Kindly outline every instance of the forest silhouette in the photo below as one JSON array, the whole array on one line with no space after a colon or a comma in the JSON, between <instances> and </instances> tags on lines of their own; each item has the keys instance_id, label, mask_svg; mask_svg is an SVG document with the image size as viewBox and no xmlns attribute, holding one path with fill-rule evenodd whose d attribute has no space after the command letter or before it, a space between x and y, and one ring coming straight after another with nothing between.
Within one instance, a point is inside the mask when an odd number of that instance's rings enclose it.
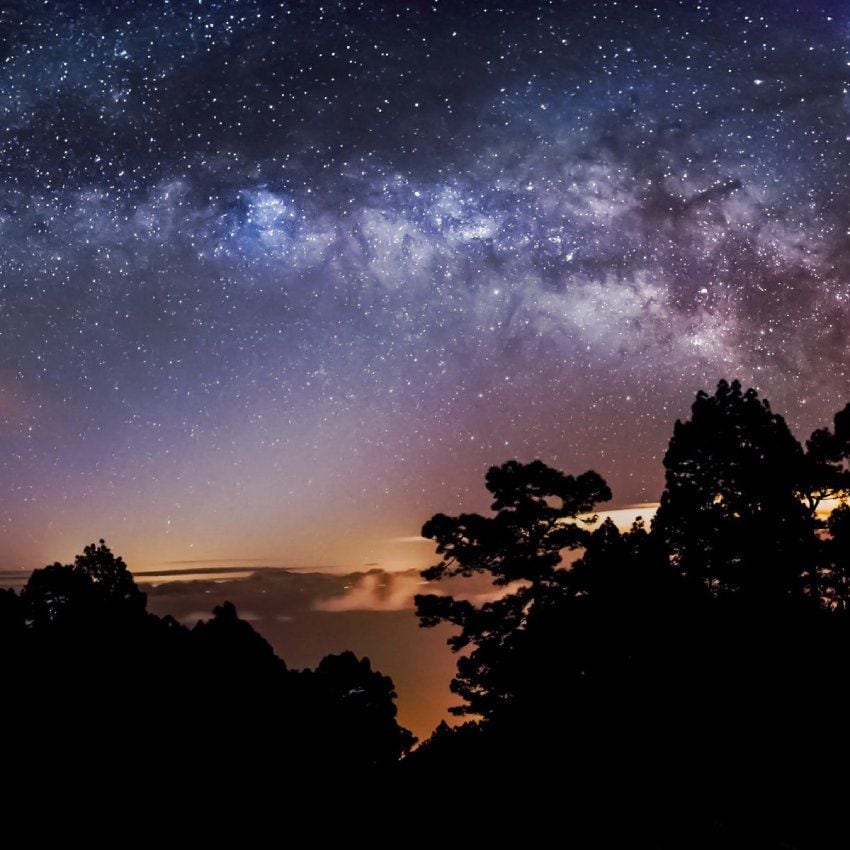
<instances>
[{"instance_id":1,"label":"forest silhouette","mask_svg":"<svg viewBox=\"0 0 850 850\"><path fill-rule=\"evenodd\" d=\"M593 513L612 493L597 473L565 474L537 460L526 464L513 460L488 470L491 514L434 515L422 528L442 560L421 574L437 592L416 596L416 614L425 628L449 622L458 662L453 685L460 725L443 724L420 745L396 720L394 683L349 652L328 656L313 670L291 670L228 602L192 628L151 613L126 564L100 540L68 564L35 570L21 591L0 590L0 675L5 686L6 765L72 777L82 766L128 781L140 771L140 734L148 776L155 765L189 765L195 782L262 773L270 766L285 766L286 776L325 775L414 795L442 794L520 813L528 833L556 828L567 844L603 846L617 834L638 847L844 847L850 641L850 472L850 404L801 446L786 424L755 391L721 380L713 394L697 393L689 419L677 422L664 459L665 488L650 526L639 520L625 533ZM479 604L440 592L440 581L476 575L490 577L500 597Z\"/></svg>"}]
</instances>

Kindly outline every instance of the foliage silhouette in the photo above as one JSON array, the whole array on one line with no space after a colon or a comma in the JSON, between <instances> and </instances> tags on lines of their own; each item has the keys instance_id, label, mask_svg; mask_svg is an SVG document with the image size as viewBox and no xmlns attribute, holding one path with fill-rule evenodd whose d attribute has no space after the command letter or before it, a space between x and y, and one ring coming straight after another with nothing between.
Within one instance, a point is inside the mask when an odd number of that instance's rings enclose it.
<instances>
[{"instance_id":1,"label":"foliage silhouette","mask_svg":"<svg viewBox=\"0 0 850 850\"><path fill-rule=\"evenodd\" d=\"M513 461L487 471L486 486L493 495L493 518L466 513L454 518L438 513L422 529L423 536L437 541L437 552L443 556L440 563L422 573L430 581L485 572L492 575L494 585L506 588L502 597L475 607L471 602L446 595L417 595L415 602L422 625L428 627L445 620L460 628L449 643L455 651L471 646L473 651L459 659L457 676L452 683L452 690L467 701L453 710L457 714L474 713L488 718L512 697L511 686L496 673L506 639L524 626L528 609L547 597L560 584L563 574L558 570L563 550L575 550L588 540L589 532L584 526L594 518L578 519L612 495L602 478L592 471L574 478L551 468L538 460L526 465Z\"/></svg>"},{"instance_id":2,"label":"foliage silhouette","mask_svg":"<svg viewBox=\"0 0 850 850\"><path fill-rule=\"evenodd\" d=\"M493 776L523 778L513 797L535 807L536 824L558 825L582 845L603 846L623 840L655 847L710 846L838 846L845 829L838 816L848 783L834 777L834 766L850 757L850 747L834 725L848 707L847 673L850 627L846 607L850 569L850 508L838 507L825 523L816 512L826 499L846 496L850 407L836 417L833 431L816 431L803 450L786 425L755 392L721 380L714 394L698 393L690 420L677 423L665 458L666 488L650 531L641 521L623 533L609 519L591 531L576 519L610 494L593 472L572 480L538 462L526 466L513 461L488 473L488 489L495 493L494 516L435 517L422 529L444 560L422 574L428 581L486 571L508 594L499 602L480 605L450 597L418 596L417 611L424 627L447 621L457 627L450 646L471 651L460 658L454 690L467 701L456 713L478 717L455 730L444 725L404 763L412 783L463 774L467 788L487 787ZM597 481L556 516L551 481ZM561 563L560 545L584 550L573 563ZM500 489L504 471L522 480L522 487Z\"/></svg>"},{"instance_id":3,"label":"foliage silhouette","mask_svg":"<svg viewBox=\"0 0 850 850\"><path fill-rule=\"evenodd\" d=\"M831 512L826 522L828 537L823 543L819 588L826 605L847 614L850 597L850 507L842 503Z\"/></svg>"},{"instance_id":4,"label":"foliage silhouette","mask_svg":"<svg viewBox=\"0 0 850 850\"><path fill-rule=\"evenodd\" d=\"M799 498L806 468L804 452L781 416L774 414L766 401L760 400L754 390L742 391L740 383L720 381L714 396L699 392L692 408L691 420L677 422L664 461L666 486L652 527L668 548L673 564L686 575L703 580L712 592L749 591L759 595L796 593L803 588L799 580L813 556L815 527L811 508Z\"/></svg>"},{"instance_id":5,"label":"foliage silhouette","mask_svg":"<svg viewBox=\"0 0 850 850\"><path fill-rule=\"evenodd\" d=\"M177 762L195 768L194 787L232 782L248 767L267 763L282 765L295 776L331 770L340 775L370 775L397 762L416 740L396 722L395 692L392 681L349 653L325 658L315 672L290 670L249 623L239 618L232 603L217 606L211 618L189 629L168 616L160 618L146 611L146 600L126 566L102 541L85 548L72 565L55 564L33 572L21 593L0 592L0 635L4 684L15 698L2 706L6 729L15 728L18 742L6 747L7 766L50 766L51 773L63 775L106 771L127 783L147 773L128 750L137 729L145 736L147 764ZM54 720L61 715L63 732L59 733Z\"/></svg>"},{"instance_id":6,"label":"foliage silhouette","mask_svg":"<svg viewBox=\"0 0 850 850\"><path fill-rule=\"evenodd\" d=\"M249 784L333 777L352 795L374 786L364 780L387 779L385 801L407 814L410 800L429 800L444 786L447 802L463 799L471 840L498 839L511 811L528 842L546 841L554 829L575 846L828 848L847 844L843 810L850 787L841 768L850 758L850 744L842 726L850 705L850 506L850 405L802 446L756 392L722 380L713 394L698 393L688 420L677 423L665 458L665 490L650 529L640 519L626 532L592 514L612 494L599 474L568 475L542 463L511 461L488 470L485 483L492 496L491 514L435 515L423 528L442 560L422 573L427 582L489 576L495 596L479 603L462 595L421 594L414 601L423 627L451 623L459 667L451 688L461 698L459 727L443 724L416 750L412 735L397 724L393 682L348 652L326 657L314 670L291 670L229 602L217 607L210 618L189 629L169 617L153 616L124 562L99 541L69 564L36 570L20 593L0 591L0 677L13 698L1 703L8 731L4 763L15 777L25 768L78 781L85 772L129 782L138 772L176 790L188 765L194 790L235 792ZM437 832L458 825L438 812L424 819Z\"/></svg>"}]
</instances>

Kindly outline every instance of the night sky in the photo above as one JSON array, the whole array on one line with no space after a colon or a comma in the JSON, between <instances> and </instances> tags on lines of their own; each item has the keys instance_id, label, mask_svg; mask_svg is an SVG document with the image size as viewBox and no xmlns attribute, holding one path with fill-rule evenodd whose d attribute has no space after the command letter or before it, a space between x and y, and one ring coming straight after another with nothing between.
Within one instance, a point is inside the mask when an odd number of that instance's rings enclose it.
<instances>
[{"instance_id":1,"label":"night sky","mask_svg":"<svg viewBox=\"0 0 850 850\"><path fill-rule=\"evenodd\" d=\"M660 461L675 418L686 414L694 392L734 376L763 392L803 438L849 400L850 222L850 5L797 2L522 3L37 2L4 2L0 17L0 393L2 569L27 569L70 556L101 535L138 570L182 563L402 569L428 563L430 549L414 538L432 512L484 508L483 474L490 463L537 457L574 473L592 466L609 480L618 506L657 499L662 479Z\"/></svg>"}]
</instances>

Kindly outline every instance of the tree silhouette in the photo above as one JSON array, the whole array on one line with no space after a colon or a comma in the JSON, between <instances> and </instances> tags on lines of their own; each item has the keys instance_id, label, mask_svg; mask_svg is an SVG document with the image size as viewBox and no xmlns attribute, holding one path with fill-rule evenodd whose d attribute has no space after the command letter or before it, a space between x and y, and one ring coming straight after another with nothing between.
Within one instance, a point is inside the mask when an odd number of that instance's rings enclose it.
<instances>
[{"instance_id":1,"label":"tree silhouette","mask_svg":"<svg viewBox=\"0 0 850 850\"><path fill-rule=\"evenodd\" d=\"M146 596L138 589L128 568L102 541L91 545L69 565L56 564L34 571L20 593L0 591L0 670L12 699L0 705L1 720L19 733L4 753L7 768L50 764L55 771L97 770L131 782L138 767L135 730L145 730L147 759L164 764L175 758L198 769L195 784L238 777L245 768L269 760L304 773L320 769L359 775L386 768L407 752L416 739L397 723L393 682L350 654L325 659L315 671L291 671L229 601L216 608L212 617L189 629L169 617L158 617L146 611Z\"/></svg>"},{"instance_id":2,"label":"tree silhouette","mask_svg":"<svg viewBox=\"0 0 850 850\"><path fill-rule=\"evenodd\" d=\"M824 500L845 496L850 492L850 403L835 415L833 429L818 429L813 432L806 445L806 462L804 466L801 493L811 510L815 511Z\"/></svg>"},{"instance_id":3,"label":"tree silhouette","mask_svg":"<svg viewBox=\"0 0 850 850\"><path fill-rule=\"evenodd\" d=\"M387 767L393 765L402 753L408 752L416 740L410 732L396 724L395 690L391 679L372 669L368 658L358 659L351 651L339 654L326 656L313 671L307 671L305 675L318 703L320 712L324 709L321 725L325 732L324 746L339 756L340 750L346 753L345 760L358 764L370 764L376 767Z\"/></svg>"},{"instance_id":4,"label":"tree silhouette","mask_svg":"<svg viewBox=\"0 0 850 850\"><path fill-rule=\"evenodd\" d=\"M398 795L434 795L435 782L491 806L501 800L530 815L521 822L528 837L558 831L578 846L825 848L844 845L842 815L849 784L837 770L850 756L843 720L850 703L846 672L850 648L850 506L842 503L822 521L825 499L847 497L850 472L850 406L836 415L832 428L815 431L803 450L782 419L753 391L721 380L714 394L698 393L689 420L677 423L665 460L666 488L650 530L639 519L627 532L591 513L612 494L597 473L569 476L540 462L511 461L487 471L492 513L432 516L423 529L442 559L422 574L430 582L483 575L496 587L496 599L430 594L415 597L421 626L451 623L459 669L451 687L464 701L454 712L468 717L460 727L441 726L419 749L397 720L393 682L349 652L326 657L312 670L291 670L230 602L190 629L173 619L151 615L126 565L100 540L67 565L55 564L33 572L22 592L0 591L0 677L10 698L0 702L5 727L4 767L17 778L26 767L78 783L85 772L126 784L144 767L177 794L189 765L194 790L236 793L255 777L335 777L344 788L367 789L372 777L390 778Z\"/></svg>"},{"instance_id":5,"label":"tree silhouette","mask_svg":"<svg viewBox=\"0 0 850 850\"><path fill-rule=\"evenodd\" d=\"M779 415L751 389L743 393L739 382L720 381L713 396L700 391L693 405L690 421L677 421L664 461L666 486L652 528L663 541L675 566L685 575L703 581L713 592L748 591L775 597L802 593L802 575L811 569L815 548L815 525L812 507L801 502L801 488L809 470L802 448Z\"/></svg>"},{"instance_id":6,"label":"tree silhouette","mask_svg":"<svg viewBox=\"0 0 850 850\"><path fill-rule=\"evenodd\" d=\"M562 830L581 846L616 846L618 822L629 842L658 847L706 846L827 847L842 828L837 818L848 783L826 779L850 754L840 720L850 703L845 673L850 645L850 508L840 505L823 524L815 512L828 498L843 497L848 489L850 407L835 416L834 429L816 431L803 450L786 425L755 392L721 380L714 394L698 393L690 420L677 423L665 458L666 488L650 531L640 521L623 533L608 519L592 530L576 520L609 494L598 476L571 478L539 464L508 463L487 475L495 516L435 516L422 531L436 542L442 562L423 573L428 580L487 573L506 596L481 605L447 596L417 596L417 612L424 627L447 621L458 629L450 644L469 653L460 657L453 689L467 701L455 713L479 716L456 729L444 725L405 762L410 781L462 776L465 789L505 787L512 776L511 801L534 814L533 822ZM561 564L562 548L583 549L571 564ZM542 776L551 777L558 794L553 797Z\"/></svg>"},{"instance_id":7,"label":"tree silhouette","mask_svg":"<svg viewBox=\"0 0 850 850\"><path fill-rule=\"evenodd\" d=\"M824 602L829 608L850 614L850 559L850 508L845 504L841 504L831 512L825 524L829 535L822 545L823 553L819 585Z\"/></svg>"},{"instance_id":8,"label":"tree silhouette","mask_svg":"<svg viewBox=\"0 0 850 850\"><path fill-rule=\"evenodd\" d=\"M845 499L850 492L850 404L835 415L832 430L826 428L815 430L807 442L802 494L812 513L813 522L820 533L819 556L806 572L806 582L811 595L821 600L829 607L845 609L850 598L850 566L847 562L847 548L850 532L845 505L840 505L825 521L816 512L826 499Z\"/></svg>"},{"instance_id":9,"label":"tree silhouette","mask_svg":"<svg viewBox=\"0 0 850 850\"><path fill-rule=\"evenodd\" d=\"M75 556L73 568L75 573L87 576L96 587L100 596L114 603L121 604L137 610L144 610L146 603L146 597L138 588L126 564L120 556L116 557L101 538L98 545L92 544L85 547L82 554Z\"/></svg>"},{"instance_id":10,"label":"tree silhouette","mask_svg":"<svg viewBox=\"0 0 850 850\"><path fill-rule=\"evenodd\" d=\"M504 677L498 683L492 675L501 656L503 642L523 626L531 609L564 581L560 566L563 551L577 549L587 541L593 517L580 519L612 495L602 477L590 471L578 476L566 475L536 460L526 465L513 460L487 471L486 488L493 494L492 517L464 513L454 518L438 513L423 526L422 536L436 541L441 562L421 573L429 581L481 573L489 573L495 586L506 589L502 598L476 606L472 602L447 595L419 595L414 599L422 626L429 627L445 621L459 627L459 632L450 639L450 646L456 651L472 646L472 651L458 660L458 674L450 686L466 703L451 710L457 714L477 714L488 718L514 696Z\"/></svg>"}]
</instances>

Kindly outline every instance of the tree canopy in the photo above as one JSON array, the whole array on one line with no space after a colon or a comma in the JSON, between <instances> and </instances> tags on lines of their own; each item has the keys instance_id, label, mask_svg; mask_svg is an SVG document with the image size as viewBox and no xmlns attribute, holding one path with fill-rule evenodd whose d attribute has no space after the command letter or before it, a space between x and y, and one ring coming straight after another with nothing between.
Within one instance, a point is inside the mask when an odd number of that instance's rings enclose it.
<instances>
[{"instance_id":1,"label":"tree canopy","mask_svg":"<svg viewBox=\"0 0 850 850\"><path fill-rule=\"evenodd\" d=\"M652 527L663 541L675 566L686 575L703 580L712 591L749 590L760 594L793 592L800 588L797 580L807 566L814 540L812 509L800 499L806 469L804 452L782 417L772 412L768 403L753 390L742 391L740 383L720 381L715 394L698 393L689 421L677 421L664 460L666 486Z\"/></svg>"},{"instance_id":2,"label":"tree canopy","mask_svg":"<svg viewBox=\"0 0 850 850\"><path fill-rule=\"evenodd\" d=\"M459 659L457 675L451 689L466 701L453 710L460 714L473 713L488 717L510 695L489 681L501 655L505 639L523 626L529 609L561 582L562 551L579 549L587 540L594 517L584 517L600 502L610 499L611 493L602 477L590 471L576 477L559 472L538 460L525 465L513 460L488 471L485 484L493 497L493 517L465 513L453 518L439 513L423 526L422 536L435 540L442 562L422 572L428 581L487 572L496 586L506 588L501 598L476 606L468 600L433 594L416 596L415 602L422 625L428 627L445 620L460 628L450 642L456 651L472 645L472 651Z\"/></svg>"},{"instance_id":3,"label":"tree canopy","mask_svg":"<svg viewBox=\"0 0 850 850\"><path fill-rule=\"evenodd\" d=\"M239 765L271 760L303 774L329 769L346 774L370 772L396 763L416 741L397 721L393 682L350 653L326 657L314 671L290 670L261 635L227 601L190 629L171 618L152 615L126 564L101 541L86 547L71 565L57 563L34 571L20 593L0 591L1 672L8 693L16 696L0 706L8 728L16 728L18 744L6 747L8 764L55 763L57 771L87 764L126 777L135 766L123 763L133 730L144 730L150 757L239 774ZM65 735L46 734L61 716Z\"/></svg>"},{"instance_id":4,"label":"tree canopy","mask_svg":"<svg viewBox=\"0 0 850 850\"><path fill-rule=\"evenodd\" d=\"M465 775L468 787L477 787L495 776L522 776L539 804L550 791L528 771L540 765L560 783L560 799L569 799L572 834L588 831L598 840L606 816L616 809L631 824L630 840L640 833L655 846L731 846L741 841L745 824L760 845L777 847L819 840L825 824L836 825L823 811L830 792L823 784L834 762L850 755L832 724L850 702L845 672L850 655L850 619L846 617L850 568L850 508L826 503L848 495L849 408L836 415L833 428L816 431L803 447L766 401L737 382L720 381L714 393L699 392L687 420L677 422L664 461L666 485L650 529L641 521L620 531L610 518L594 525L592 511L611 494L595 472L571 477L540 462L509 462L488 472L485 484L494 496L491 515L434 516L422 529L443 560L421 573L428 582L486 573L501 596L479 604L463 595L419 595L415 601L422 625L452 624L450 646L460 652L453 689L464 701L454 711L472 719L458 728L443 726L408 759L413 776Z\"/></svg>"},{"instance_id":5,"label":"tree canopy","mask_svg":"<svg viewBox=\"0 0 850 850\"><path fill-rule=\"evenodd\" d=\"M401 796L421 793L427 801L444 785L460 800L509 801L528 835L559 829L578 846L730 847L830 847L845 829L841 815L849 787L835 772L850 756L842 721L850 704L847 676L850 648L850 405L802 444L758 392L721 380L713 393L698 392L688 419L676 422L664 460L665 488L650 526L639 520L626 530L595 514L613 495L596 471L568 474L539 461L508 461L487 471L490 513L435 514L422 528L441 560L421 573L436 591L415 596L421 626L451 625L450 647L457 652L458 727L443 723L421 747L397 721L394 682L348 651L326 657L312 670L292 670L227 601L192 628L151 613L126 564L100 540L69 563L35 570L21 591L0 590L0 676L13 698L0 703L9 730L5 763L71 774L94 764L102 775L128 777L130 764L190 764L200 783L278 775L343 778L348 789L380 776ZM483 595L462 591L472 576L489 578L493 592Z\"/></svg>"}]
</instances>

